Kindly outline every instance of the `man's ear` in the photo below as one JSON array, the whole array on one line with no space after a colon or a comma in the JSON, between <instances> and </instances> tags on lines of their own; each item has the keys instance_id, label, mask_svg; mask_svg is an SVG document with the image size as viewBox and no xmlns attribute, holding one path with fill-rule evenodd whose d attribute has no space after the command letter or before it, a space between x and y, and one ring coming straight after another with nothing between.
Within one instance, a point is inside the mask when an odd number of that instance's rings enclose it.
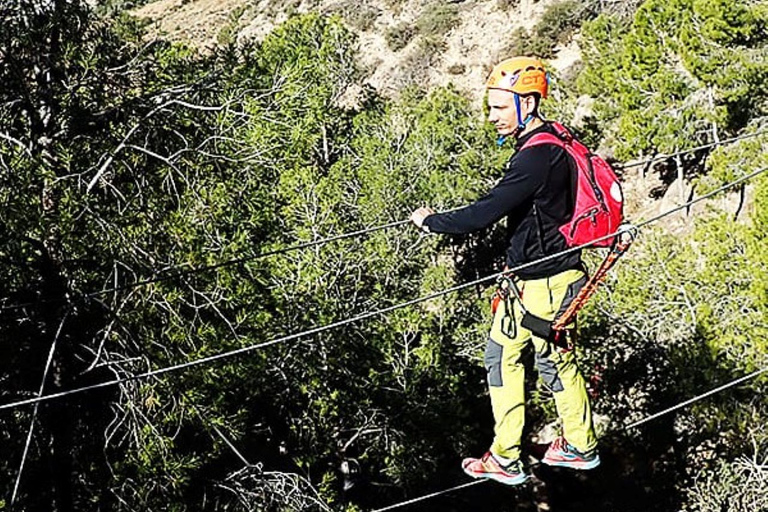
<instances>
[{"instance_id":1,"label":"man's ear","mask_svg":"<svg viewBox=\"0 0 768 512\"><path fill-rule=\"evenodd\" d=\"M537 102L537 98L533 95L529 95L524 97L525 109L528 114L535 113L536 109Z\"/></svg>"}]
</instances>

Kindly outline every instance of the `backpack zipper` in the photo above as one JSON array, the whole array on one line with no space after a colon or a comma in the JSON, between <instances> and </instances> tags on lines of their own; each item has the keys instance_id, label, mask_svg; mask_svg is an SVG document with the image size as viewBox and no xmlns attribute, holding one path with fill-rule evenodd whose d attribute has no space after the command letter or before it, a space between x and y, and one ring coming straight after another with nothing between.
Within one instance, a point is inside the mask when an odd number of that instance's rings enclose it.
<instances>
[{"instance_id":1,"label":"backpack zipper","mask_svg":"<svg viewBox=\"0 0 768 512\"><path fill-rule=\"evenodd\" d=\"M585 219L589 218L592 220L592 224L595 225L596 223L596 215L600 212L601 208L595 207L583 213L577 218L572 221L571 220L570 238L573 238L576 229L580 222Z\"/></svg>"}]
</instances>

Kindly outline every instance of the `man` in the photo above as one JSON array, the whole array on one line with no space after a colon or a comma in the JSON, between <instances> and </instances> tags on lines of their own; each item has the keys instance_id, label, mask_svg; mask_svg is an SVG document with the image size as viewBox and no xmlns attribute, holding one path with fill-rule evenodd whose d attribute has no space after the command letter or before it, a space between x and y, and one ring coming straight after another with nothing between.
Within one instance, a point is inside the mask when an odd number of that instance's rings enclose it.
<instances>
[{"instance_id":1,"label":"man","mask_svg":"<svg viewBox=\"0 0 768 512\"><path fill-rule=\"evenodd\" d=\"M419 208L412 213L411 220L420 228L433 233L463 234L482 229L506 217L509 236L506 263L509 269L567 250L566 242L558 228L570 219L573 209L571 171L566 151L552 144L542 144L519 150L533 135L543 132L556 134L552 127L540 117L538 109L541 100L547 97L548 79L542 63L533 58L517 57L500 62L492 71L487 82L489 121L494 124L500 138L515 138L517 151L505 165L505 175L489 193L469 206L447 213L437 214L428 208ZM467 458L461 463L465 472L475 478L488 478L510 485L522 484L528 477L521 462L521 441L524 423L524 393L525 369L522 359L523 350L532 345L539 374L544 383L553 393L564 434L550 445L542 461L547 464L582 469L596 468L600 462L585 382L578 369L573 352L532 334L521 325L523 309L517 301L503 300L498 303L484 357L495 424L495 436L489 451L482 458ZM517 270L514 276L525 309L543 319L552 320L567 307L587 280L582 265L580 252L575 251Z\"/></svg>"}]
</instances>

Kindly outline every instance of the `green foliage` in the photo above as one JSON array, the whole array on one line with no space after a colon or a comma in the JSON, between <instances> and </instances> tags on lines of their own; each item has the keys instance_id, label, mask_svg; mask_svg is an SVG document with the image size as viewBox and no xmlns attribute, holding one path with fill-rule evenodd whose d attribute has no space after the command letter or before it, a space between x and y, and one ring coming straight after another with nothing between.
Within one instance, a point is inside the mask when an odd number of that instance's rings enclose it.
<instances>
[{"instance_id":1,"label":"green foliage","mask_svg":"<svg viewBox=\"0 0 768 512\"><path fill-rule=\"evenodd\" d=\"M655 151L672 151L704 139L713 129L724 134L742 128L748 119L763 112L766 98L762 86L767 71L765 55L768 40L764 31L765 11L759 4L744 4L723 1L711 2L692 0L648 0L641 5L630 25L610 16L602 15L584 26L584 60L586 64L580 80L581 91L599 98L596 107L601 123L615 122L617 126L617 157L622 159Z\"/></svg>"},{"instance_id":2,"label":"green foliage","mask_svg":"<svg viewBox=\"0 0 768 512\"><path fill-rule=\"evenodd\" d=\"M414 24L406 23L400 23L388 28L384 35L389 47L394 51L399 51L409 44L416 35L420 35L419 45L415 52L407 57L405 64L406 68L426 65L426 61L431 62L444 47L444 36L460 22L459 7L452 4L433 3L426 6ZM411 82L406 78L405 83Z\"/></svg>"},{"instance_id":3,"label":"green foliage","mask_svg":"<svg viewBox=\"0 0 768 512\"><path fill-rule=\"evenodd\" d=\"M227 23L219 31L217 35L217 43L223 47L235 44L237 34L240 28L240 21L244 14L248 12L247 6L243 5L233 10L229 13Z\"/></svg>"},{"instance_id":4,"label":"green foliage","mask_svg":"<svg viewBox=\"0 0 768 512\"><path fill-rule=\"evenodd\" d=\"M353 51L355 39L339 17L314 14L291 17L258 44L236 48L229 32L214 55L204 56L181 44L145 41L140 23L125 16L105 20L78 2L53 2L42 7L30 1L2 10L4 31L0 34L0 226L5 242L0 251L0 296L9 308L0 310L1 359L6 361L4 403L36 389L53 340L58 340L46 393L95 383L269 342L277 337L406 302L496 271L500 229L459 240L425 235L409 226L261 259L257 255L310 240L403 219L420 203L442 210L468 203L493 184L511 149L498 149L468 100L452 88L404 89L396 101L370 95L353 111L340 101L359 77ZM262 347L234 357L48 404L40 409L22 485L20 508L50 510L65 496L77 510L257 510L261 509L362 510L444 481L446 469L491 437L480 356L488 324L487 291L447 295L317 335ZM764 364L766 346L768 179L761 178L745 190L749 223L706 206L688 235L646 230L583 316L579 354L587 375L604 366L604 389L594 409L614 419L607 436L622 436L618 422L635 420ZM627 27L604 15L590 24L585 35L590 54L579 86L600 93L599 129L615 128L626 144L653 133L659 136L637 151L673 147L712 121L759 130L761 114L765 11L751 4L674 0L669 4L648 0ZM657 430L637 434L654 471L640 482L655 493L681 491L691 477L695 490L669 508L699 510L743 498L759 505L764 494L746 486L762 473L745 470L742 455L763 453L764 440L751 426L765 424L765 407L748 399L765 384L744 385L736 401L726 394L688 408ZM716 150L699 164L708 172L695 182L700 194L766 164L764 136ZM433 4L416 24L421 36L410 57L411 83L439 58L443 35L457 22L457 7ZM9 496L31 416L20 409L0 422L2 490ZM364 498L346 492L340 467L353 461L382 487ZM555 412L549 395L536 391L528 413L535 428ZM547 15L558 33L571 31L576 4L568 1ZM715 110L700 110L701 91L714 93ZM669 470L667 452L689 473ZM230 441L251 464L244 468L229 446ZM78 294L108 289L83 301Z\"/></svg>"},{"instance_id":5,"label":"green foliage","mask_svg":"<svg viewBox=\"0 0 768 512\"><path fill-rule=\"evenodd\" d=\"M445 44L442 39L435 37L420 37L416 45L412 47L403 60L399 70L399 76L401 85L404 89L412 87L424 87L424 78L429 69L435 67L438 63L445 48Z\"/></svg>"},{"instance_id":6,"label":"green foliage","mask_svg":"<svg viewBox=\"0 0 768 512\"><path fill-rule=\"evenodd\" d=\"M686 492L688 501L685 511L700 511L719 510L731 512L737 512L753 510L765 510L768 506L768 474L766 474L766 437L764 432L754 426L749 433L751 444L748 454L733 460L722 460L714 461L712 470L704 471L695 476L692 487Z\"/></svg>"},{"instance_id":7,"label":"green foliage","mask_svg":"<svg viewBox=\"0 0 768 512\"><path fill-rule=\"evenodd\" d=\"M368 31L373 27L380 13L379 9L366 3L362 3L352 0L343 0L338 3L330 5L327 12L331 13L335 13L339 15L352 27L360 31Z\"/></svg>"},{"instance_id":8,"label":"green foliage","mask_svg":"<svg viewBox=\"0 0 768 512\"><path fill-rule=\"evenodd\" d=\"M588 3L581 0L568 0L551 4L543 13L541 18L530 31L522 27L513 33L509 44L503 53L507 55L527 55L542 58L554 58L554 51L557 46L568 42L584 21L594 17L595 13Z\"/></svg>"},{"instance_id":9,"label":"green foliage","mask_svg":"<svg viewBox=\"0 0 768 512\"><path fill-rule=\"evenodd\" d=\"M123 12L139 8L151 2L151 0L98 0L95 4L98 13L108 17L116 16Z\"/></svg>"}]
</instances>

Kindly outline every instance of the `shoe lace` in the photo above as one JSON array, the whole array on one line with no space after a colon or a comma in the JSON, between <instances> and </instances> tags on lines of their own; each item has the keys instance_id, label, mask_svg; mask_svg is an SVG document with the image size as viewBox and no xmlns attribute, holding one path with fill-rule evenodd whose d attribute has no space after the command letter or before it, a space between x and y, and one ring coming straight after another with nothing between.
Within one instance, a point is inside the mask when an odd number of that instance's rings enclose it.
<instances>
[{"instance_id":1,"label":"shoe lace","mask_svg":"<svg viewBox=\"0 0 768 512\"><path fill-rule=\"evenodd\" d=\"M506 471L517 472L522 471L522 462L518 459L513 461L506 465L502 464L497 458L493 456L492 452L488 451L480 459L483 464L487 464L489 459L492 461L493 465Z\"/></svg>"},{"instance_id":2,"label":"shoe lace","mask_svg":"<svg viewBox=\"0 0 768 512\"><path fill-rule=\"evenodd\" d=\"M552 443L552 447L556 450L565 452L569 452L569 445L563 436L558 436Z\"/></svg>"}]
</instances>

